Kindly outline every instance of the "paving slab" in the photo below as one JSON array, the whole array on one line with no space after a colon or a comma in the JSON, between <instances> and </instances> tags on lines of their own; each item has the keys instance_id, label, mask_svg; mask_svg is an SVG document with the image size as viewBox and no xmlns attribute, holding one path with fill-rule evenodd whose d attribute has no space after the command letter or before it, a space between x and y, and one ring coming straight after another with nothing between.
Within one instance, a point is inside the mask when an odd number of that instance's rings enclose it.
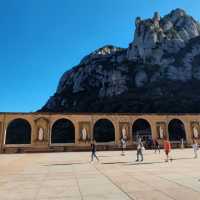
<instances>
[{"instance_id":1,"label":"paving slab","mask_svg":"<svg viewBox=\"0 0 200 200\"><path fill-rule=\"evenodd\" d=\"M193 149L175 149L171 154L172 162L164 162L165 155L162 150L160 154L150 150L144 152L144 162L135 162L136 156L136 151L127 151L125 156L121 156L119 151L107 151L97 152L101 162L89 162L90 152L76 152L24 154L0 154L0 199L3 200L76 200L98 200L102 199L109 200L180 200L188 199L195 200L200 200L200 158L193 159Z\"/></svg>"}]
</instances>

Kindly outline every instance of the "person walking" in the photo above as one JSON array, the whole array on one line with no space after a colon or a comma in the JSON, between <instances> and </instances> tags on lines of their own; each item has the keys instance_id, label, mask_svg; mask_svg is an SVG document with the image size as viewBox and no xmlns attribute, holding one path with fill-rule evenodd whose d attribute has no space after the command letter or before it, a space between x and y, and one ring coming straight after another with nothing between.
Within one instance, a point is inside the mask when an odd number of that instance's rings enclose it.
<instances>
[{"instance_id":1,"label":"person walking","mask_svg":"<svg viewBox=\"0 0 200 200\"><path fill-rule=\"evenodd\" d=\"M126 147L126 141L122 136L121 141L121 152L122 150L121 155L124 156L125 154L124 150Z\"/></svg>"},{"instance_id":2,"label":"person walking","mask_svg":"<svg viewBox=\"0 0 200 200\"><path fill-rule=\"evenodd\" d=\"M141 161L143 161L143 152L144 146L142 142L141 138L138 138L137 147L137 157L136 162L140 161L139 160L139 155L141 157Z\"/></svg>"},{"instance_id":3,"label":"person walking","mask_svg":"<svg viewBox=\"0 0 200 200\"><path fill-rule=\"evenodd\" d=\"M193 138L193 142L192 147L194 151L194 158L196 159L198 157L198 153L197 152L199 148L198 145L197 141L194 139Z\"/></svg>"},{"instance_id":4,"label":"person walking","mask_svg":"<svg viewBox=\"0 0 200 200\"><path fill-rule=\"evenodd\" d=\"M184 149L184 139L182 137L180 143L181 143L180 147L181 145L181 149Z\"/></svg>"},{"instance_id":5,"label":"person walking","mask_svg":"<svg viewBox=\"0 0 200 200\"><path fill-rule=\"evenodd\" d=\"M94 159L94 156L98 162L99 160L99 159L96 154L96 143L94 139L91 143L91 163Z\"/></svg>"},{"instance_id":6,"label":"person walking","mask_svg":"<svg viewBox=\"0 0 200 200\"><path fill-rule=\"evenodd\" d=\"M166 156L166 160L164 161L168 162L169 158L169 154L171 150L171 145L169 140L165 137L164 140L163 145L164 143L164 149ZM171 160L172 162L172 159Z\"/></svg>"},{"instance_id":7,"label":"person walking","mask_svg":"<svg viewBox=\"0 0 200 200\"><path fill-rule=\"evenodd\" d=\"M157 139L155 139L154 142L154 153L158 152L156 151L158 150L160 154L160 147L159 143Z\"/></svg>"}]
</instances>

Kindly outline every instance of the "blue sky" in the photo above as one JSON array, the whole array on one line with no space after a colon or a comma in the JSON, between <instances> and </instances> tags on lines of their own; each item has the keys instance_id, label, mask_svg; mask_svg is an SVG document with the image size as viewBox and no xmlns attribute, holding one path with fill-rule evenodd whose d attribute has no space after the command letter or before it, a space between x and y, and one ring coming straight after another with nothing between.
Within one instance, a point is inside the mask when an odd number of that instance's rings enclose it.
<instances>
[{"instance_id":1,"label":"blue sky","mask_svg":"<svg viewBox=\"0 0 200 200\"><path fill-rule=\"evenodd\" d=\"M200 0L100 0L5 0L7 1L0 0L0 99L0 112L28 112L35 111L43 106L51 95L55 92L59 79L64 72L79 63L80 59L94 50L107 44L111 44L123 47L127 47L133 37L134 25L134 21L137 16L144 18L151 17L155 11L159 11L163 15L178 7L184 9L191 15L198 20L200 20L200 13L199 15L200 4Z\"/></svg>"}]
</instances>

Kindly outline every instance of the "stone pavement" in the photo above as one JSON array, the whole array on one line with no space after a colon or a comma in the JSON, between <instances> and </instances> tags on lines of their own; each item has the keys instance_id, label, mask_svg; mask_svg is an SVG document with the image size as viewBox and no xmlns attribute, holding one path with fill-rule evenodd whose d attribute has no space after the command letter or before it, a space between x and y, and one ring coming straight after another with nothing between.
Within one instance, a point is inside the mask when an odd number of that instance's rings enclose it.
<instances>
[{"instance_id":1,"label":"stone pavement","mask_svg":"<svg viewBox=\"0 0 200 200\"><path fill-rule=\"evenodd\" d=\"M100 158L100 162L89 163L90 152L76 152L29 154L0 154L0 200L66 200L70 199L77 200L94 200L98 199L123 200L176 200L200 200L200 159L193 159L193 153L192 149L186 149L182 150L173 150L172 157L174 160L170 163L164 163L164 153L156 154L152 151L145 151L144 156L144 163L135 163L136 151L130 151L126 152L126 156L121 156L119 152L115 151L101 152L97 152Z\"/></svg>"}]
</instances>

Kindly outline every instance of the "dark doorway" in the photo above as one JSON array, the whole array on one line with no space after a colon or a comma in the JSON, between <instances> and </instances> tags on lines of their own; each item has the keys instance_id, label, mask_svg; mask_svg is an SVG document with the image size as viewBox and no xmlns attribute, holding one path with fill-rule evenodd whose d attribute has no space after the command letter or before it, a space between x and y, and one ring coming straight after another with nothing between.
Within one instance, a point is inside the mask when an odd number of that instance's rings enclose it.
<instances>
[{"instance_id":1,"label":"dark doorway","mask_svg":"<svg viewBox=\"0 0 200 200\"><path fill-rule=\"evenodd\" d=\"M144 119L139 119L137 120L133 123L132 132L133 137L133 141L137 141L139 137L140 138L141 138L143 142L145 142L146 147L151 147L152 143L152 136L151 127L148 121Z\"/></svg>"},{"instance_id":2,"label":"dark doorway","mask_svg":"<svg viewBox=\"0 0 200 200\"><path fill-rule=\"evenodd\" d=\"M70 120L66 119L59 119L53 124L51 138L51 143L75 143L75 129L73 124Z\"/></svg>"},{"instance_id":3,"label":"dark doorway","mask_svg":"<svg viewBox=\"0 0 200 200\"><path fill-rule=\"evenodd\" d=\"M6 135L6 139L5 143L8 144L31 144L31 127L28 121L23 119L16 119L12 121L11 121L8 126L7 128Z\"/></svg>"},{"instance_id":4,"label":"dark doorway","mask_svg":"<svg viewBox=\"0 0 200 200\"><path fill-rule=\"evenodd\" d=\"M115 141L115 130L113 125L111 121L106 119L101 119L97 121L94 126L94 138L96 141L97 142L111 142Z\"/></svg>"},{"instance_id":5,"label":"dark doorway","mask_svg":"<svg viewBox=\"0 0 200 200\"><path fill-rule=\"evenodd\" d=\"M182 121L178 119L175 119L171 120L168 126L169 138L170 141L180 141L182 139L186 140L186 134L184 125Z\"/></svg>"}]
</instances>

